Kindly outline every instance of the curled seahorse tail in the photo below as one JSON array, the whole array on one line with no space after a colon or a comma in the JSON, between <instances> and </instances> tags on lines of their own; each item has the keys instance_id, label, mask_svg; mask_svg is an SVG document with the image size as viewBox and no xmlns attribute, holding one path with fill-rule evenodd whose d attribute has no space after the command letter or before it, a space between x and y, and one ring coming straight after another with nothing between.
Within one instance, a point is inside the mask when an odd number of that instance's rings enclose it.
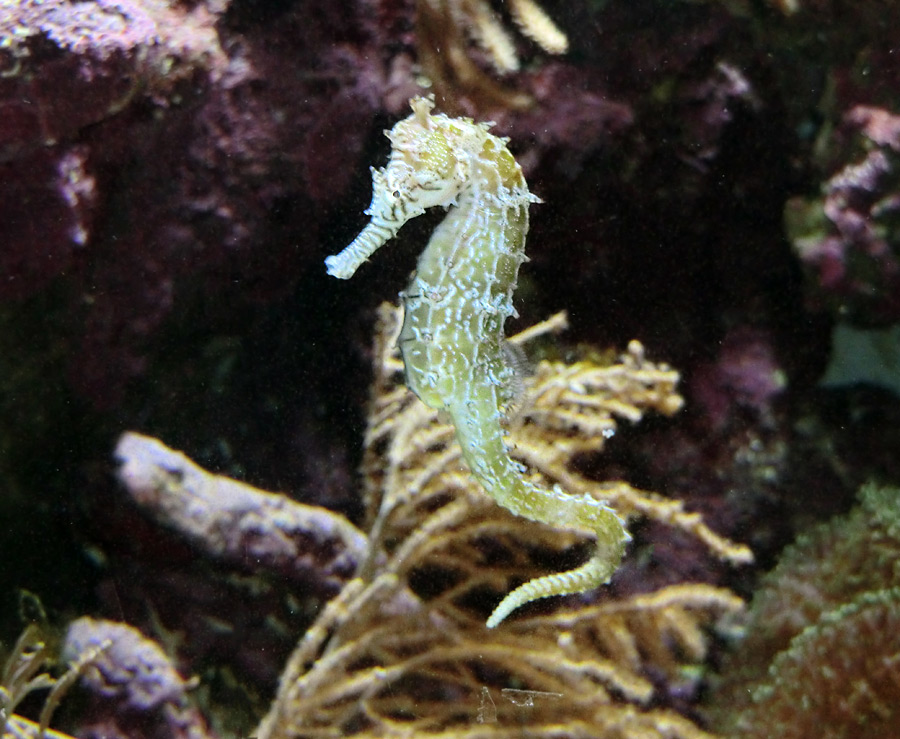
<instances>
[{"instance_id":1,"label":"curled seahorse tail","mask_svg":"<svg viewBox=\"0 0 900 739\"><path fill-rule=\"evenodd\" d=\"M515 609L533 600L558 595L566 595L585 591L606 582L618 566L630 538L623 519L605 503L590 496L568 494L557 485L548 488L525 478L510 457L504 441L497 401L497 388L487 383L482 383L471 389L465 402L453 404L450 413L464 457L473 473L491 497L500 505L515 514L536 522L592 533L596 538L596 551L589 561L576 569L531 580L510 593L496 608L486 624L491 628L499 624Z\"/></svg>"},{"instance_id":2,"label":"curled seahorse tail","mask_svg":"<svg viewBox=\"0 0 900 739\"><path fill-rule=\"evenodd\" d=\"M592 557L583 565L570 571L545 576L528 581L507 595L495 609L486 623L489 628L497 626L514 610L534 600L559 595L567 595L586 591L608 582L624 555L626 545L630 538L622 518L604 503L589 496L573 496L565 493L555 486L551 489L543 488L523 480L523 488L515 496L515 503L512 507L504 501L497 501L519 515L551 525L589 531L596 536L596 549Z\"/></svg>"},{"instance_id":3,"label":"curled seahorse tail","mask_svg":"<svg viewBox=\"0 0 900 739\"><path fill-rule=\"evenodd\" d=\"M396 234L401 224L397 222L392 222L376 215L350 244L338 254L327 257L325 261L328 274L341 279L350 279L355 272L373 253Z\"/></svg>"},{"instance_id":4,"label":"curled seahorse tail","mask_svg":"<svg viewBox=\"0 0 900 739\"><path fill-rule=\"evenodd\" d=\"M553 574L533 579L525 583L506 595L493 611L485 624L489 628L495 628L515 610L524 605L536 600L557 595L566 595L584 592L607 582L615 571L624 553L624 539L618 547L610 548L604 545L598 545L596 552L584 565L571 571Z\"/></svg>"}]
</instances>

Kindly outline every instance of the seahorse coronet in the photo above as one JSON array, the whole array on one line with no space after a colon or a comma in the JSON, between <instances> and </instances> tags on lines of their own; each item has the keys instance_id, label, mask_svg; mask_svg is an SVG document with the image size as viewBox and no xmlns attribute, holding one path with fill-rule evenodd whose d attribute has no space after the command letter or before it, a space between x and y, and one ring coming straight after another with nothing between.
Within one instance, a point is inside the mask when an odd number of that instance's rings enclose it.
<instances>
[{"instance_id":1,"label":"seahorse coronet","mask_svg":"<svg viewBox=\"0 0 900 739\"><path fill-rule=\"evenodd\" d=\"M604 502L588 496L572 496L556 485L550 488L526 478L521 464L512 460L505 442L504 413L513 396L516 370L508 361L503 324L515 311L512 300L520 265L527 260L524 252L530 205L541 200L531 194L518 163L506 146L507 139L490 134L490 124L433 113L433 99L420 97L411 99L412 115L396 124L387 134L393 146L387 166L372 170L373 190L369 223L343 252L325 259L329 274L346 280L408 221L435 206L448 210L419 259L414 277L401 296L405 311L398 343L403 358L407 385L427 405L447 415L452 423L463 455L474 477L497 503L525 519L595 534L598 545L591 559L579 568L534 579L508 593L491 615L486 625L493 629L517 608L539 598L585 591L606 582L619 564L629 537L621 517Z\"/></svg>"}]
</instances>

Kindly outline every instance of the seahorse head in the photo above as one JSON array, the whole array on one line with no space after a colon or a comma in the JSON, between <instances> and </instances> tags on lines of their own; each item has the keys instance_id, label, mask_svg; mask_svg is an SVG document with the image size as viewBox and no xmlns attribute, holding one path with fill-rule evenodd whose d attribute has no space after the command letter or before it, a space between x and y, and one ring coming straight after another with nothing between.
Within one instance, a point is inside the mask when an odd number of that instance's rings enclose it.
<instances>
[{"instance_id":1,"label":"seahorse head","mask_svg":"<svg viewBox=\"0 0 900 739\"><path fill-rule=\"evenodd\" d=\"M468 180L467 162L459 156L460 149L458 140L461 130L458 123L444 115L432 115L433 98L417 97L411 100L413 115L399 122L386 134L392 142L391 158L386 167L372 170L373 180L373 197L367 215L380 217L389 223L404 222L432 207L453 205L459 193Z\"/></svg>"},{"instance_id":2,"label":"seahorse head","mask_svg":"<svg viewBox=\"0 0 900 739\"><path fill-rule=\"evenodd\" d=\"M493 164L484 171L498 171L498 183L509 177L518 178L516 182L527 196L527 190L518 165L505 148L505 141L488 134L489 124L476 123L470 119L452 119L443 114L432 115L433 99L418 97L411 100L412 115L396 124L387 134L393 144L388 166L372 170L373 192L371 203L366 212L371 221L342 252L326 259L327 273L340 279L348 279L379 248L394 236L407 221L436 206L452 207L464 190L478 187L479 161L486 156ZM481 180L489 179L489 175L482 171Z\"/></svg>"}]
</instances>

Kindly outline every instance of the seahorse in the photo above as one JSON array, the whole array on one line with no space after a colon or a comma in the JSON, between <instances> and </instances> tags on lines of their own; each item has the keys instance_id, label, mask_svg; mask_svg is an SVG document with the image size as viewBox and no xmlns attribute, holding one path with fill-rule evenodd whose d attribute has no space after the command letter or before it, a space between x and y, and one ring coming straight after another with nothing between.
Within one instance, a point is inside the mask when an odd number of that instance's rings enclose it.
<instances>
[{"instance_id":1,"label":"seahorse","mask_svg":"<svg viewBox=\"0 0 900 739\"><path fill-rule=\"evenodd\" d=\"M515 370L506 359L504 321L515 313L512 300L520 266L526 259L524 248L529 222L529 205L541 201L530 193L519 165L506 146L508 140L489 133L491 124L433 113L433 99L417 97L410 101L413 113L385 133L393 145L388 165L372 171L373 197L366 212L371 221L344 251L325 260L329 275L348 280L368 257L394 236L407 221L438 205L447 208L447 215L434 232L419 260L410 284L401 294L405 316L399 338L407 385L429 407L446 412L452 422L464 458L475 478L499 505L532 521L593 533L598 541L595 552L587 562L576 569L529 580L504 597L487 620L487 628L497 627L514 609L539 598L582 592L607 582L621 561L629 537L622 519L604 502L589 496L575 496L526 478L524 467L512 459L505 442L503 415L514 394Z\"/></svg>"}]
</instances>

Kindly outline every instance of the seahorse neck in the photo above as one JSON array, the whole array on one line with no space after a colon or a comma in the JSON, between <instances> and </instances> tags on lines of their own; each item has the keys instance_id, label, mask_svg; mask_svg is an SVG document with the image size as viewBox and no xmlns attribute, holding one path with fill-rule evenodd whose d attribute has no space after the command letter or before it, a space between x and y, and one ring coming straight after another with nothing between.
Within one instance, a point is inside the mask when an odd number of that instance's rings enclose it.
<instances>
[{"instance_id":1,"label":"seahorse neck","mask_svg":"<svg viewBox=\"0 0 900 739\"><path fill-rule=\"evenodd\" d=\"M465 278L457 266L461 260L476 260L469 268L470 279L480 283L482 277L497 276L504 283L503 287L515 287L519 265L524 259L524 249L528 226L528 205L533 201L526 188L517 191L504 187L487 187L481 182L474 182L460 192L455 204L449 208L447 215L435 231L419 261L418 272L421 277L432 259L439 258L444 266L449 266L456 280ZM519 256L508 264L500 265L499 275L497 260L514 254Z\"/></svg>"}]
</instances>

